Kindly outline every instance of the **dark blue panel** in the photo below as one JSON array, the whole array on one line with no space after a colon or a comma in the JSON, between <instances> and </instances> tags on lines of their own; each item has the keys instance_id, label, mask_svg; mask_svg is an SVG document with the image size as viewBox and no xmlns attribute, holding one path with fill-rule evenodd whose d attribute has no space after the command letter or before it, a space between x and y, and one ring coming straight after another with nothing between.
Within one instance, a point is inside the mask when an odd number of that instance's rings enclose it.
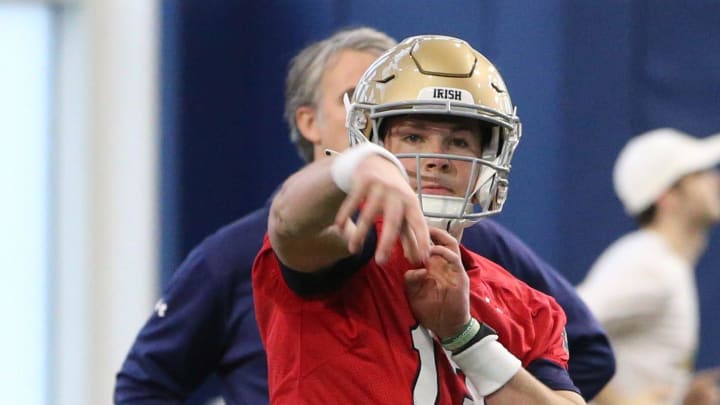
<instances>
[{"instance_id":1,"label":"dark blue panel","mask_svg":"<svg viewBox=\"0 0 720 405\"><path fill-rule=\"evenodd\" d=\"M720 366L720 348L717 344L720 340L720 326L717 321L720 310L720 273L720 233L715 229L710 240L708 253L702 258L698 265L697 279L698 283L698 293L700 298L701 318L700 346L697 358L697 364L698 368L716 367Z\"/></svg>"},{"instance_id":2,"label":"dark blue panel","mask_svg":"<svg viewBox=\"0 0 720 405\"><path fill-rule=\"evenodd\" d=\"M289 58L303 45L330 32L331 13L326 2L316 2L313 9L290 2L241 2L216 0L209 2L190 2L184 4L181 46L183 52L180 102L181 110L178 119L181 135L179 150L180 240L179 250L183 255L202 238L218 227L262 204L281 181L300 165L300 160L287 139L287 128L282 119L284 79Z\"/></svg>"},{"instance_id":3,"label":"dark blue panel","mask_svg":"<svg viewBox=\"0 0 720 405\"><path fill-rule=\"evenodd\" d=\"M496 25L492 39L497 52L490 56L503 74L523 123L523 136L513 162L509 200L505 211L499 219L541 254L545 260L557 266L560 262L563 235L557 230L559 212L557 208L560 184L556 181L561 175L561 165L565 147L561 130L561 110L557 100L561 99L562 65L561 21L558 17L562 10L558 1L537 2L496 2Z\"/></svg>"},{"instance_id":4,"label":"dark blue panel","mask_svg":"<svg viewBox=\"0 0 720 405\"><path fill-rule=\"evenodd\" d=\"M341 23L353 25L369 25L380 29L399 40L409 36L421 34L438 34L456 36L468 40L473 46L486 52L490 51L489 47L493 42L489 40L497 19L493 7L494 2L485 2L465 0L442 4L432 0L420 0L411 2L402 2L382 0L368 0L363 1L337 2L344 5L340 9Z\"/></svg>"},{"instance_id":5,"label":"dark blue panel","mask_svg":"<svg viewBox=\"0 0 720 405\"><path fill-rule=\"evenodd\" d=\"M637 114L636 89L633 73L636 53L633 42L632 10L626 1L603 2L602 8L591 2L573 2L568 4L564 20L565 25L563 70L565 97L560 100L564 124L562 130L566 140L567 152L563 158L563 176L555 180L561 188L557 210L562 214L558 230L563 234L564 252L561 266L569 278L576 283L582 279L594 260L609 243L631 228L632 223L625 215L612 187L612 168L618 152L629 136L640 129L634 122Z\"/></svg>"},{"instance_id":6,"label":"dark blue panel","mask_svg":"<svg viewBox=\"0 0 720 405\"><path fill-rule=\"evenodd\" d=\"M643 24L639 24L637 29L638 41L643 49L644 61L638 71L638 79L642 84L641 93L644 118L651 124L669 123L695 134L704 135L720 130L720 116L717 112L720 105L720 3L713 1L697 1L680 4L670 1L664 1L659 4L652 2L638 12Z\"/></svg>"}]
</instances>

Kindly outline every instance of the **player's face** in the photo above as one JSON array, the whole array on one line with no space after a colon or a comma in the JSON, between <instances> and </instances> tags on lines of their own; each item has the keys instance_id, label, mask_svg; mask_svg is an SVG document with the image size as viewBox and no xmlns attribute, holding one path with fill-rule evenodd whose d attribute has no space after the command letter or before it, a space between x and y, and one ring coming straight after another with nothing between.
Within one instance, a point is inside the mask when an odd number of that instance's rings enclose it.
<instances>
[{"instance_id":1,"label":"player's face","mask_svg":"<svg viewBox=\"0 0 720 405\"><path fill-rule=\"evenodd\" d=\"M343 96L346 92L351 97L356 85L364 72L377 58L378 54L349 50L342 50L332 57L321 79L320 98L317 105L315 125L319 142L315 143L315 159L324 156L324 149L331 149L339 152L345 150L349 145L348 134L345 124L346 113L343 101Z\"/></svg>"},{"instance_id":2,"label":"player's face","mask_svg":"<svg viewBox=\"0 0 720 405\"><path fill-rule=\"evenodd\" d=\"M720 221L720 172L715 169L695 173L687 176L679 183L677 192L681 193L682 203L682 208L690 220L701 226L709 226Z\"/></svg>"},{"instance_id":3,"label":"player's face","mask_svg":"<svg viewBox=\"0 0 720 405\"><path fill-rule=\"evenodd\" d=\"M421 153L448 154L476 158L481 156L482 149L480 124L475 120L465 119L439 120L409 116L392 119L388 122L389 127L384 140L385 147L395 154L410 153ZM456 196L461 197L465 196L472 174L472 162L443 158L422 158L418 166L416 159L402 159L413 188L417 189L417 175L418 167L421 172L422 188L421 193L426 194Z\"/></svg>"}]
</instances>

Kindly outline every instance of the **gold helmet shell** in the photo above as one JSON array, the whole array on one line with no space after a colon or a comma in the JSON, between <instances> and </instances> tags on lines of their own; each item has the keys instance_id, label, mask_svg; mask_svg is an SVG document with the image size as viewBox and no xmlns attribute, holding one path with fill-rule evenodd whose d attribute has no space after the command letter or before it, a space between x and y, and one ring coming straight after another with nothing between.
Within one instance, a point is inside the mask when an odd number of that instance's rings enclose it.
<instances>
[{"instance_id":1,"label":"gold helmet shell","mask_svg":"<svg viewBox=\"0 0 720 405\"><path fill-rule=\"evenodd\" d=\"M483 121L492 127L491 134L494 139L484 142L489 146L476 161L482 167L474 185L468 188L472 194L465 197L463 206L449 213L443 208L442 213L425 211L426 216L471 220L500 211L507 195L508 177L512 156L521 136L521 125L502 77L496 68L489 60L463 40L451 37L435 35L423 35L408 38L386 52L368 68L357 85L348 109L347 122L351 146L368 140L382 144L381 126L383 119L390 116L414 114L447 115L472 118ZM476 209L468 209L474 204Z\"/></svg>"}]
</instances>

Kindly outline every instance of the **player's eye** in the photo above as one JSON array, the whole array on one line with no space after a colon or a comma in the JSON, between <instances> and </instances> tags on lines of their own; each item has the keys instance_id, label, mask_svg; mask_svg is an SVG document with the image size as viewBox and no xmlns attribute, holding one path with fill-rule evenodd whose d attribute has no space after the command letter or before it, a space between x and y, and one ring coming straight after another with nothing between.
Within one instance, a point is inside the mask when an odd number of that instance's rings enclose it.
<instances>
[{"instance_id":1,"label":"player's eye","mask_svg":"<svg viewBox=\"0 0 720 405\"><path fill-rule=\"evenodd\" d=\"M416 144L414 143L419 143L423 140L422 136L412 133L408 133L410 134L404 134L402 138L405 142L411 143Z\"/></svg>"},{"instance_id":2,"label":"player's eye","mask_svg":"<svg viewBox=\"0 0 720 405\"><path fill-rule=\"evenodd\" d=\"M455 148L467 148L470 146L467 140L463 138L459 137L455 137L457 138L452 138L450 141L450 145Z\"/></svg>"}]
</instances>

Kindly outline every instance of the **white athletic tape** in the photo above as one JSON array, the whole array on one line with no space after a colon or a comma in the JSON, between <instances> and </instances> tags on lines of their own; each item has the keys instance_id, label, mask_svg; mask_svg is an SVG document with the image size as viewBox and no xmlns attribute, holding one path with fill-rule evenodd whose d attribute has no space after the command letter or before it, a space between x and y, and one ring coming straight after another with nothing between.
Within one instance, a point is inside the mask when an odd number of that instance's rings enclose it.
<instances>
[{"instance_id":1,"label":"white athletic tape","mask_svg":"<svg viewBox=\"0 0 720 405\"><path fill-rule=\"evenodd\" d=\"M388 160L396 165L407 181L408 177L404 167L396 156L381 146L368 142L348 149L336 157L331 167L331 173L333 180L338 187L346 193L350 193L354 173L358 165L370 155L378 155Z\"/></svg>"},{"instance_id":2,"label":"white athletic tape","mask_svg":"<svg viewBox=\"0 0 720 405\"><path fill-rule=\"evenodd\" d=\"M516 374L521 367L521 362L500 343L497 340L497 335L489 335L458 354L452 356L455 362L476 388L478 393L484 397L489 395L501 388L504 385Z\"/></svg>"}]
</instances>

